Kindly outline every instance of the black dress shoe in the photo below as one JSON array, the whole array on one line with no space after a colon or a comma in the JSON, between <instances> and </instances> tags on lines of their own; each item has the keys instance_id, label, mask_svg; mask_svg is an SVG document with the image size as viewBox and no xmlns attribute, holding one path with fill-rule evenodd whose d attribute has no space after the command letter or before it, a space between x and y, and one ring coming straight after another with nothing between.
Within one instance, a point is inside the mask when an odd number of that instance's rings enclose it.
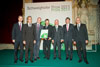
<instances>
[{"instance_id":1,"label":"black dress shoe","mask_svg":"<svg viewBox=\"0 0 100 67\"><path fill-rule=\"evenodd\" d=\"M46 58L49 60L49 57Z\"/></svg>"},{"instance_id":2,"label":"black dress shoe","mask_svg":"<svg viewBox=\"0 0 100 67\"><path fill-rule=\"evenodd\" d=\"M61 57L58 58L61 60Z\"/></svg>"},{"instance_id":3,"label":"black dress shoe","mask_svg":"<svg viewBox=\"0 0 100 67\"><path fill-rule=\"evenodd\" d=\"M37 61L36 57L34 60L35 61Z\"/></svg>"},{"instance_id":4,"label":"black dress shoe","mask_svg":"<svg viewBox=\"0 0 100 67\"><path fill-rule=\"evenodd\" d=\"M66 57L66 60L68 60L68 57Z\"/></svg>"},{"instance_id":5,"label":"black dress shoe","mask_svg":"<svg viewBox=\"0 0 100 67\"><path fill-rule=\"evenodd\" d=\"M25 61L21 59L20 59L21 62Z\"/></svg>"},{"instance_id":6,"label":"black dress shoe","mask_svg":"<svg viewBox=\"0 0 100 67\"><path fill-rule=\"evenodd\" d=\"M35 61L31 60L29 60L33 63Z\"/></svg>"},{"instance_id":7,"label":"black dress shoe","mask_svg":"<svg viewBox=\"0 0 100 67\"><path fill-rule=\"evenodd\" d=\"M84 62L87 64L89 64L87 60Z\"/></svg>"},{"instance_id":8,"label":"black dress shoe","mask_svg":"<svg viewBox=\"0 0 100 67\"><path fill-rule=\"evenodd\" d=\"M17 60L15 60L14 62L16 65L17 61Z\"/></svg>"},{"instance_id":9,"label":"black dress shoe","mask_svg":"<svg viewBox=\"0 0 100 67\"><path fill-rule=\"evenodd\" d=\"M37 57L37 59L40 59L40 57Z\"/></svg>"},{"instance_id":10,"label":"black dress shoe","mask_svg":"<svg viewBox=\"0 0 100 67\"><path fill-rule=\"evenodd\" d=\"M81 60L78 61L79 63L83 61Z\"/></svg>"},{"instance_id":11,"label":"black dress shoe","mask_svg":"<svg viewBox=\"0 0 100 67\"><path fill-rule=\"evenodd\" d=\"M25 64L29 63L27 62L29 61L25 61Z\"/></svg>"},{"instance_id":12,"label":"black dress shoe","mask_svg":"<svg viewBox=\"0 0 100 67\"><path fill-rule=\"evenodd\" d=\"M70 58L70 61L72 61L72 58Z\"/></svg>"},{"instance_id":13,"label":"black dress shoe","mask_svg":"<svg viewBox=\"0 0 100 67\"><path fill-rule=\"evenodd\" d=\"M52 58L55 59L56 59L56 57Z\"/></svg>"}]
</instances>

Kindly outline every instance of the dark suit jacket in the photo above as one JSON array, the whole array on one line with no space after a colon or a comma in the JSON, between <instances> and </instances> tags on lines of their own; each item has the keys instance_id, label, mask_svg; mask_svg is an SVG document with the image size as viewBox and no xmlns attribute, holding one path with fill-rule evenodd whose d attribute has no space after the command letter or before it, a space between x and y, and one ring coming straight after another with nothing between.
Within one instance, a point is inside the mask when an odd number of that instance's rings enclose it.
<instances>
[{"instance_id":1,"label":"dark suit jacket","mask_svg":"<svg viewBox=\"0 0 100 67\"><path fill-rule=\"evenodd\" d=\"M23 40L27 41L31 41L36 40L36 31L34 30L36 30L34 25L32 23L32 27L28 27L28 24L24 24L23 29Z\"/></svg>"},{"instance_id":2,"label":"dark suit jacket","mask_svg":"<svg viewBox=\"0 0 100 67\"><path fill-rule=\"evenodd\" d=\"M36 28L35 27L36 31L36 40L40 40L40 37L41 29L43 29L43 27L40 23L39 32L37 32L37 23L34 23L34 24Z\"/></svg>"},{"instance_id":3,"label":"dark suit jacket","mask_svg":"<svg viewBox=\"0 0 100 67\"><path fill-rule=\"evenodd\" d=\"M53 30L52 39L54 40L61 41L59 40L63 39L63 33L62 28L59 24L58 29L58 30L57 32L55 26L53 26Z\"/></svg>"},{"instance_id":4,"label":"dark suit jacket","mask_svg":"<svg viewBox=\"0 0 100 67\"><path fill-rule=\"evenodd\" d=\"M48 30L48 37L51 37L52 39L52 26L50 25L49 24L47 28L46 27L45 25L43 29L49 29Z\"/></svg>"},{"instance_id":5,"label":"dark suit jacket","mask_svg":"<svg viewBox=\"0 0 100 67\"><path fill-rule=\"evenodd\" d=\"M18 23L19 22L15 23L13 26L12 33L12 40L18 41L22 41L22 35L23 25L22 23L22 28L20 32L20 27Z\"/></svg>"},{"instance_id":6,"label":"dark suit jacket","mask_svg":"<svg viewBox=\"0 0 100 67\"><path fill-rule=\"evenodd\" d=\"M77 25L75 26L75 30L74 39L76 42L79 41L85 42L85 40L88 40L88 34L87 29L85 24L81 24L80 27L79 31L78 32Z\"/></svg>"},{"instance_id":7,"label":"dark suit jacket","mask_svg":"<svg viewBox=\"0 0 100 67\"><path fill-rule=\"evenodd\" d=\"M72 41L74 38L74 34L73 36L74 32L74 28L73 24L69 24L69 30L67 32L66 25L67 24L63 25L63 39L66 41Z\"/></svg>"}]
</instances>

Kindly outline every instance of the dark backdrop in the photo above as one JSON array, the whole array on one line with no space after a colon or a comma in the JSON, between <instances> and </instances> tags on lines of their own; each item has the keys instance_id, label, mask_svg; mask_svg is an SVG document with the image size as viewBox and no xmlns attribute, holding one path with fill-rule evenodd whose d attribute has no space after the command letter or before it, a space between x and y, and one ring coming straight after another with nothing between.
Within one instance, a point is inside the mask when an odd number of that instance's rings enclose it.
<instances>
[{"instance_id":1,"label":"dark backdrop","mask_svg":"<svg viewBox=\"0 0 100 67\"><path fill-rule=\"evenodd\" d=\"M11 33L13 24L17 22L17 19L18 15L22 15L22 6L23 6L22 2L23 4L22 0L2 0L1 2L0 0L1 5L0 6L1 7L0 10L0 15L1 13L0 18L1 16L0 25L0 43L11 43Z\"/></svg>"}]
</instances>

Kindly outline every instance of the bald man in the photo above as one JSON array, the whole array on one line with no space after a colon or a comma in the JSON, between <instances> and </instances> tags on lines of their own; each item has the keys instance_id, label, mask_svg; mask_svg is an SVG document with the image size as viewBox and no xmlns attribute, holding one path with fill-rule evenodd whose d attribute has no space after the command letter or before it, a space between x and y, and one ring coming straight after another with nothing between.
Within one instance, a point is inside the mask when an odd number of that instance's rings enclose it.
<instances>
[{"instance_id":1,"label":"bald man","mask_svg":"<svg viewBox=\"0 0 100 67\"><path fill-rule=\"evenodd\" d=\"M74 36L75 34L74 41L74 45L75 43L78 51L79 61L79 63L82 62L82 55L81 50L83 53L84 60L86 64L89 64L87 60L86 50L86 46L88 43L88 34L87 30L86 25L81 23L81 21L79 17L77 17L76 20L75 32Z\"/></svg>"},{"instance_id":2,"label":"bald man","mask_svg":"<svg viewBox=\"0 0 100 67\"><path fill-rule=\"evenodd\" d=\"M41 17L38 17L37 20L38 21L34 24L36 28L35 27L36 31L36 44L34 46L34 60L37 61L35 60L40 59L39 54L40 42L41 41L40 34L42 28L43 30L43 26L41 24Z\"/></svg>"},{"instance_id":3,"label":"bald man","mask_svg":"<svg viewBox=\"0 0 100 67\"><path fill-rule=\"evenodd\" d=\"M53 34L52 41L54 49L54 59L56 59L56 47L58 47L58 57L61 61L61 42L63 42L63 37L62 28L59 24L59 20L57 18L54 23L55 25L53 28Z\"/></svg>"}]
</instances>

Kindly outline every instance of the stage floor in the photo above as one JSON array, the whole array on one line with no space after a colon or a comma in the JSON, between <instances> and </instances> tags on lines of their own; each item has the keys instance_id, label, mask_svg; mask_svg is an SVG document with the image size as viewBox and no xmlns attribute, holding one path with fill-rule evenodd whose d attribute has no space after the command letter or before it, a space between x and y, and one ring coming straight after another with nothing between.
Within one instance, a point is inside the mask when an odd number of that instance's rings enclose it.
<instances>
[{"instance_id":1,"label":"stage floor","mask_svg":"<svg viewBox=\"0 0 100 67\"><path fill-rule=\"evenodd\" d=\"M65 58L65 51L62 51L61 56L62 54L61 58L62 56L62 60L59 60L57 57L55 61L53 58L53 51L51 51L51 55L49 60L42 58L44 57L43 52L44 51L40 51L40 60L35 61L37 62L31 63L29 60L28 64L25 64L24 62L20 62L19 59L17 64L14 64L14 53L13 55L14 50L0 50L0 67L19 67L17 66L22 67L62 67L60 66L65 67L100 67L100 45L98 45L97 48L98 48L97 52L87 52L87 56L89 63L90 64L86 64L83 60L81 63L78 63L79 57L78 59L77 51L73 51L73 60L72 61L68 60L65 60L66 56ZM25 62L25 50L24 52L24 60Z\"/></svg>"}]
</instances>

